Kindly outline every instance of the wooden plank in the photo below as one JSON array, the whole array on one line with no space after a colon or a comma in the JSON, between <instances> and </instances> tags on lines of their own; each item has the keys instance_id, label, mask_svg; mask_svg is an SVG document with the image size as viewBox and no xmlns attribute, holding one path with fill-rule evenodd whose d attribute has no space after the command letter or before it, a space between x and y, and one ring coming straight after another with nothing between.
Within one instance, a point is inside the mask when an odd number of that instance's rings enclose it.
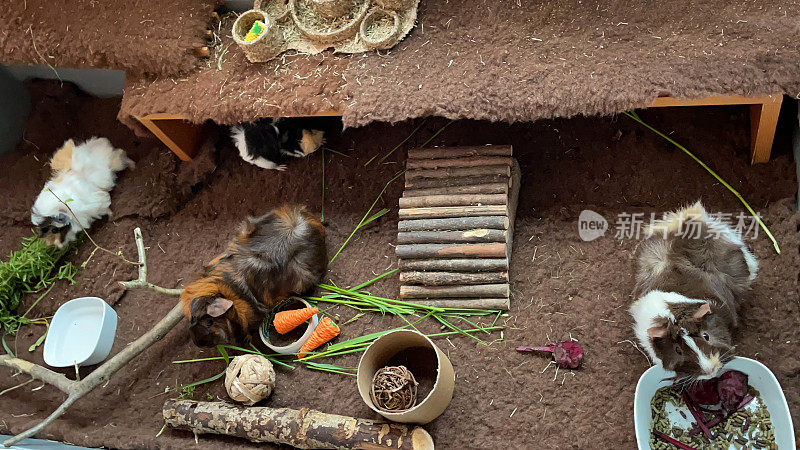
<instances>
[{"instance_id":1,"label":"wooden plank","mask_svg":"<svg viewBox=\"0 0 800 450\"><path fill-rule=\"evenodd\" d=\"M513 151L512 146L506 145L493 145L491 146L475 146L453 147L441 147L410 149L408 152L408 159L425 159L448 158L461 158L471 156L512 156Z\"/></svg>"},{"instance_id":2,"label":"wooden plank","mask_svg":"<svg viewBox=\"0 0 800 450\"><path fill-rule=\"evenodd\" d=\"M642 107L664 107L687 106L702 106L725 105L737 105L762 104L768 101L771 96L767 95L752 97L746 97L738 95L731 95L727 96L712 96L695 99L679 99L667 96L657 97L653 102L648 105L642 105Z\"/></svg>"},{"instance_id":3,"label":"wooden plank","mask_svg":"<svg viewBox=\"0 0 800 450\"><path fill-rule=\"evenodd\" d=\"M150 131L166 146L183 161L191 161L194 156L198 153L203 130L203 124L195 124L173 116L176 115L158 114L143 117L137 116L133 116Z\"/></svg>"},{"instance_id":4,"label":"wooden plank","mask_svg":"<svg viewBox=\"0 0 800 450\"><path fill-rule=\"evenodd\" d=\"M418 179L407 179L405 181L405 186L406 192L417 189L440 188L458 186L466 186L484 184L509 183L509 176L500 173L493 175L444 178Z\"/></svg>"},{"instance_id":5,"label":"wooden plank","mask_svg":"<svg viewBox=\"0 0 800 450\"><path fill-rule=\"evenodd\" d=\"M438 243L442 244L455 243L480 243L507 242L507 230L479 229L470 229L472 230L454 231L425 231L403 232L398 232L398 244L419 244Z\"/></svg>"},{"instance_id":6,"label":"wooden plank","mask_svg":"<svg viewBox=\"0 0 800 450\"><path fill-rule=\"evenodd\" d=\"M751 164L768 162L770 158L774 138L783 98L782 95L770 96L770 100L758 105L750 105L751 131L751 151L750 160Z\"/></svg>"},{"instance_id":7,"label":"wooden plank","mask_svg":"<svg viewBox=\"0 0 800 450\"><path fill-rule=\"evenodd\" d=\"M462 272L508 271L509 267L508 258L484 259L476 259L471 259L399 259L399 266L402 271L439 271Z\"/></svg>"},{"instance_id":8,"label":"wooden plank","mask_svg":"<svg viewBox=\"0 0 800 450\"><path fill-rule=\"evenodd\" d=\"M509 228L510 221L508 217L504 216L477 216L473 217L463 217L424 219L401 220L398 224L398 231L402 232L415 231L449 231L468 230L481 228L505 230Z\"/></svg>"},{"instance_id":9,"label":"wooden plank","mask_svg":"<svg viewBox=\"0 0 800 450\"><path fill-rule=\"evenodd\" d=\"M448 218L463 217L486 216L498 216L507 215L508 207L504 205L487 205L483 206L465 206L443 207L407 208L399 209L399 220L431 218Z\"/></svg>"},{"instance_id":10,"label":"wooden plank","mask_svg":"<svg viewBox=\"0 0 800 450\"><path fill-rule=\"evenodd\" d=\"M463 285L495 283L509 283L508 272L484 272L476 273L454 272L402 272L400 275L400 282L410 284L416 284L430 286Z\"/></svg>"},{"instance_id":11,"label":"wooden plank","mask_svg":"<svg viewBox=\"0 0 800 450\"><path fill-rule=\"evenodd\" d=\"M500 310L510 310L510 298L502 298L490 299L486 298L474 299L467 299L456 299L418 300L414 300L415 303L436 307L449 308L479 309Z\"/></svg>"},{"instance_id":12,"label":"wooden plank","mask_svg":"<svg viewBox=\"0 0 800 450\"><path fill-rule=\"evenodd\" d=\"M479 244L401 244L396 247L396 255L402 259L418 259L441 258L445 259L454 258L501 258L506 257L506 243L481 243Z\"/></svg>"},{"instance_id":13,"label":"wooden plank","mask_svg":"<svg viewBox=\"0 0 800 450\"><path fill-rule=\"evenodd\" d=\"M496 298L509 297L510 293L509 284L504 283L498 284L461 285L449 286L420 286L404 285L400 287L400 297L404 299L428 299L451 298Z\"/></svg>"},{"instance_id":14,"label":"wooden plank","mask_svg":"<svg viewBox=\"0 0 800 450\"><path fill-rule=\"evenodd\" d=\"M499 194L508 195L508 183L491 183L487 184L483 184L460 186L455 186L437 187L422 189L406 189L403 194L403 198L420 197L424 196L437 195L475 194Z\"/></svg>"},{"instance_id":15,"label":"wooden plank","mask_svg":"<svg viewBox=\"0 0 800 450\"><path fill-rule=\"evenodd\" d=\"M447 206L469 206L492 205L506 205L508 201L508 196L504 194L453 194L449 195L438 195L411 197L404 197L399 199L399 208L405 208Z\"/></svg>"},{"instance_id":16,"label":"wooden plank","mask_svg":"<svg viewBox=\"0 0 800 450\"><path fill-rule=\"evenodd\" d=\"M405 177L407 181L417 180L423 178L441 178L470 177L480 177L498 175L510 176L510 166L506 165L494 165L490 166L470 167L449 167L438 169L424 169L410 170L406 172Z\"/></svg>"},{"instance_id":17,"label":"wooden plank","mask_svg":"<svg viewBox=\"0 0 800 450\"><path fill-rule=\"evenodd\" d=\"M408 159L405 167L409 170L414 169L432 169L450 167L474 167L496 165L510 165L512 158L504 156L488 156L486 157L466 157L447 159Z\"/></svg>"}]
</instances>

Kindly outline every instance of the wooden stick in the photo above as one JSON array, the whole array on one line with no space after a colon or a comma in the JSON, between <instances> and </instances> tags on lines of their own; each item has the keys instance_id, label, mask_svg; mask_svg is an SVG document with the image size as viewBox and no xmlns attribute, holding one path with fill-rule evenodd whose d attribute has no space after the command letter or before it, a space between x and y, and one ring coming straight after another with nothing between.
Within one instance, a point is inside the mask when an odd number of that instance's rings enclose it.
<instances>
[{"instance_id":1,"label":"wooden stick","mask_svg":"<svg viewBox=\"0 0 800 450\"><path fill-rule=\"evenodd\" d=\"M428 148L410 149L408 152L408 159L457 158L469 156L512 156L513 151L512 146L502 145L497 146L444 147L434 148Z\"/></svg>"},{"instance_id":2,"label":"wooden stick","mask_svg":"<svg viewBox=\"0 0 800 450\"><path fill-rule=\"evenodd\" d=\"M162 339L184 316L179 302L155 326L140 337L125 347L121 351L98 367L81 381L73 381L60 374L30 362L6 355L0 356L0 366L10 367L54 386L67 394L67 399L52 413L45 419L33 427L7 440L3 444L8 447L36 434L63 414L76 401L97 387L106 383L113 374L153 344ZM138 227L134 232L139 253L140 278L144 275L146 280L146 257L140 231ZM182 290L166 290L149 284L144 286L162 294L167 294L172 291L172 295L179 295Z\"/></svg>"},{"instance_id":3,"label":"wooden stick","mask_svg":"<svg viewBox=\"0 0 800 450\"><path fill-rule=\"evenodd\" d=\"M406 180L415 180L423 178L444 178L485 176L500 175L510 177L510 166L506 165L493 165L491 166L467 167L453 167L438 169L423 170L421 169L407 171L405 175Z\"/></svg>"},{"instance_id":4,"label":"wooden stick","mask_svg":"<svg viewBox=\"0 0 800 450\"><path fill-rule=\"evenodd\" d=\"M406 169L432 169L448 167L471 167L495 165L511 165L512 161L512 157L500 156L491 156L487 157L466 157L450 159L408 159L406 165Z\"/></svg>"},{"instance_id":5,"label":"wooden stick","mask_svg":"<svg viewBox=\"0 0 800 450\"><path fill-rule=\"evenodd\" d=\"M476 217L462 217L431 219L425 219L403 220L398 223L398 231L427 231L468 230L481 228L492 229L505 230L509 228L509 221L508 217L502 216L480 216Z\"/></svg>"},{"instance_id":6,"label":"wooden stick","mask_svg":"<svg viewBox=\"0 0 800 450\"><path fill-rule=\"evenodd\" d=\"M477 309L506 310L510 309L510 300L507 298L500 298L492 299L488 298L474 299L465 299L448 299L426 300L414 300L415 303L436 307L454 308Z\"/></svg>"},{"instance_id":7,"label":"wooden stick","mask_svg":"<svg viewBox=\"0 0 800 450\"><path fill-rule=\"evenodd\" d=\"M400 297L404 299L472 298L489 298L510 297L509 283L502 284L487 284L456 286L418 286L404 285L400 287Z\"/></svg>"},{"instance_id":8,"label":"wooden stick","mask_svg":"<svg viewBox=\"0 0 800 450\"><path fill-rule=\"evenodd\" d=\"M433 440L424 429L395 423L391 424L326 413L305 408L298 410L286 408L249 407L223 402L204 402L189 400L166 400L162 412L166 423L172 427L189 430L196 434L207 433L235 436L253 441L287 445L301 449L379 449L434 450Z\"/></svg>"},{"instance_id":9,"label":"wooden stick","mask_svg":"<svg viewBox=\"0 0 800 450\"><path fill-rule=\"evenodd\" d=\"M399 208L399 216L400 220L412 219L435 218L471 217L478 216L499 216L506 215L508 209L506 205L487 205L483 206L466 206L444 207Z\"/></svg>"},{"instance_id":10,"label":"wooden stick","mask_svg":"<svg viewBox=\"0 0 800 450\"><path fill-rule=\"evenodd\" d=\"M181 295L183 289L170 289L157 286L147 281L147 275L146 252L140 227L136 227L134 230L134 235L139 257L139 266L138 277L136 280L120 282L119 284L126 289L139 289L143 288L152 290L158 293L173 296Z\"/></svg>"},{"instance_id":11,"label":"wooden stick","mask_svg":"<svg viewBox=\"0 0 800 450\"><path fill-rule=\"evenodd\" d=\"M479 244L418 244L398 245L396 248L396 255L402 259L450 258L502 258L506 257L506 243L483 243Z\"/></svg>"},{"instance_id":12,"label":"wooden stick","mask_svg":"<svg viewBox=\"0 0 800 450\"><path fill-rule=\"evenodd\" d=\"M403 283L430 286L465 285L495 283L509 283L508 272L502 272L465 273L455 272L404 272L400 274L400 281Z\"/></svg>"},{"instance_id":13,"label":"wooden stick","mask_svg":"<svg viewBox=\"0 0 800 450\"><path fill-rule=\"evenodd\" d=\"M458 231L425 231L403 232L398 232L398 244L402 244L453 243L492 243L500 242L505 243L507 240L507 231L503 230L477 229L472 230Z\"/></svg>"},{"instance_id":14,"label":"wooden stick","mask_svg":"<svg viewBox=\"0 0 800 450\"><path fill-rule=\"evenodd\" d=\"M400 259L399 266L402 271L436 271L465 272L508 271L509 266L507 258L498 258L496 259L420 259L414 260Z\"/></svg>"},{"instance_id":15,"label":"wooden stick","mask_svg":"<svg viewBox=\"0 0 800 450\"><path fill-rule=\"evenodd\" d=\"M443 206L467 206L490 205L506 205L508 202L508 196L503 194L447 194L445 195L439 195L407 197L399 198L399 208L405 208Z\"/></svg>"},{"instance_id":16,"label":"wooden stick","mask_svg":"<svg viewBox=\"0 0 800 450\"><path fill-rule=\"evenodd\" d=\"M444 178L416 179L405 179L405 190L423 189L443 187L465 186L482 184L509 183L509 176L500 173L492 175Z\"/></svg>"},{"instance_id":17,"label":"wooden stick","mask_svg":"<svg viewBox=\"0 0 800 450\"><path fill-rule=\"evenodd\" d=\"M406 189L403 194L404 198L434 195L446 195L469 194L501 194L508 195L509 189L508 183L492 183L490 184L483 184L460 186L437 187L421 189Z\"/></svg>"}]
</instances>

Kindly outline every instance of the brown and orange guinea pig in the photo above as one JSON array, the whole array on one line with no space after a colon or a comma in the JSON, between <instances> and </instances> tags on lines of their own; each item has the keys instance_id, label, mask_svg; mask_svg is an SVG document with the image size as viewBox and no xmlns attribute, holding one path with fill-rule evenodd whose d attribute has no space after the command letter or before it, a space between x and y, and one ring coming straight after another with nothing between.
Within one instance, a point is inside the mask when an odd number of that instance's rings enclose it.
<instances>
[{"instance_id":1,"label":"brown and orange guinea pig","mask_svg":"<svg viewBox=\"0 0 800 450\"><path fill-rule=\"evenodd\" d=\"M201 277L187 286L181 296L183 311L190 321L190 335L197 346L207 347L223 344L241 344L247 342L256 331L268 312L278 303L293 294L301 294L309 290L320 281L327 268L327 253L325 245L325 227L302 206L283 206L257 218L248 218L239 233L228 246L225 252L204 266Z\"/></svg>"}]
</instances>

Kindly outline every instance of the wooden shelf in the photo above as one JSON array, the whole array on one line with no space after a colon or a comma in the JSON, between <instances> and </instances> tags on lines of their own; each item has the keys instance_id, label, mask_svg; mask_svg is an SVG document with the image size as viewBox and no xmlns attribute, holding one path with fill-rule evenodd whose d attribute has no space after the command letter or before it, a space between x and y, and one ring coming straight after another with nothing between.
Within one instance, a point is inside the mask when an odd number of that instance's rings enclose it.
<instances>
[{"instance_id":1,"label":"wooden shelf","mask_svg":"<svg viewBox=\"0 0 800 450\"><path fill-rule=\"evenodd\" d=\"M657 98L653 103L642 107L712 106L717 105L750 105L751 132L750 160L751 164L768 162L769 160L783 97L781 94L747 97L737 95L727 96L714 96L698 99L681 100L666 96ZM157 113L135 117L182 160L189 161L197 154L199 148L202 125L189 122L183 114ZM341 116L341 111L329 110L313 114L292 117L334 117Z\"/></svg>"}]
</instances>

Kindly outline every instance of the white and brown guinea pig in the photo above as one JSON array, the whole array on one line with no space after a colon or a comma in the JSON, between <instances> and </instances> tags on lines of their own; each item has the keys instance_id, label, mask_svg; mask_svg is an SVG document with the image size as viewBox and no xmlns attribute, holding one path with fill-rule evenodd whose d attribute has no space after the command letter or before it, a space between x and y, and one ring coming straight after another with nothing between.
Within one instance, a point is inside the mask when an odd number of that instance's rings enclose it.
<instances>
[{"instance_id":1,"label":"white and brown guinea pig","mask_svg":"<svg viewBox=\"0 0 800 450\"><path fill-rule=\"evenodd\" d=\"M248 341L271 309L279 302L294 294L302 294L313 288L322 278L327 268L327 254L325 244L325 227L303 207L283 206L257 218L247 218L241 230L224 252L205 266L199 278L187 286L181 296L183 311L190 321L190 334L196 345L206 347L221 344L241 344Z\"/></svg>"},{"instance_id":2,"label":"white and brown guinea pig","mask_svg":"<svg viewBox=\"0 0 800 450\"><path fill-rule=\"evenodd\" d=\"M634 319L634 331L638 340L654 362L686 381L711 378L717 375L723 364L733 357L732 330L739 324L738 306L749 291L758 269L758 263L738 234L726 224L709 216L701 203L697 202L693 205L668 214L650 227L637 257L636 292L637 300L628 308Z\"/></svg>"}]
</instances>

